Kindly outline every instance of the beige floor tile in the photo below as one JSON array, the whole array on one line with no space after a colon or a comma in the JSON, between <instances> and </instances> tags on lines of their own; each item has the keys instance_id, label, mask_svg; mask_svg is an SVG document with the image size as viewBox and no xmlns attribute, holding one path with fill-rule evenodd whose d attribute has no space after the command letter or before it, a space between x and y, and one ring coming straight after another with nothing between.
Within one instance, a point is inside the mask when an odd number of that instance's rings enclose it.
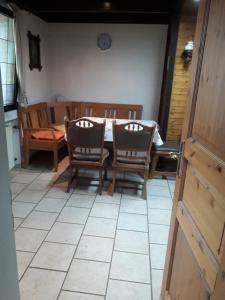
<instances>
[{"instance_id":1,"label":"beige floor tile","mask_svg":"<svg viewBox=\"0 0 225 300\"><path fill-rule=\"evenodd\" d=\"M77 249L76 251L75 258L85 259L109 262L111 261L112 252L113 248L113 239L109 238L96 237L92 236L82 236Z\"/></svg>"},{"instance_id":2,"label":"beige floor tile","mask_svg":"<svg viewBox=\"0 0 225 300\"><path fill-rule=\"evenodd\" d=\"M64 183L57 184L52 187L45 196L51 198L58 198L67 199L67 200L69 199L72 192L71 190L69 193L66 192L67 188L67 184L66 182L62 182Z\"/></svg>"},{"instance_id":3,"label":"beige floor tile","mask_svg":"<svg viewBox=\"0 0 225 300\"><path fill-rule=\"evenodd\" d=\"M33 211L24 221L21 225L21 227L24 227L38 229L49 230L52 226L56 219L58 215L57 213L42 212L38 211Z\"/></svg>"},{"instance_id":4,"label":"beige floor tile","mask_svg":"<svg viewBox=\"0 0 225 300\"><path fill-rule=\"evenodd\" d=\"M34 253L24 252L20 251L16 251L17 261L17 263L18 275L19 281L26 270L30 263L34 255Z\"/></svg>"},{"instance_id":5,"label":"beige floor tile","mask_svg":"<svg viewBox=\"0 0 225 300\"><path fill-rule=\"evenodd\" d=\"M11 183L11 191L14 196L19 194L26 186L26 184L20 183Z\"/></svg>"},{"instance_id":6,"label":"beige floor tile","mask_svg":"<svg viewBox=\"0 0 225 300\"><path fill-rule=\"evenodd\" d=\"M115 245L114 249L116 250L130 252L138 253L147 254L149 253L148 234L144 232L139 232L123 230L117 230L116 236Z\"/></svg>"},{"instance_id":7,"label":"beige floor tile","mask_svg":"<svg viewBox=\"0 0 225 300\"><path fill-rule=\"evenodd\" d=\"M90 216L95 217L99 217L108 218L117 219L119 210L119 205L110 204L100 203L95 203L93 206L91 211Z\"/></svg>"},{"instance_id":8,"label":"beige floor tile","mask_svg":"<svg viewBox=\"0 0 225 300\"><path fill-rule=\"evenodd\" d=\"M171 198L163 197L155 197L151 196L150 198L149 196L148 203L148 208L165 209L171 210L172 208L172 200Z\"/></svg>"},{"instance_id":9,"label":"beige floor tile","mask_svg":"<svg viewBox=\"0 0 225 300\"><path fill-rule=\"evenodd\" d=\"M35 204L31 203L17 202L13 202L12 204L13 216L19 218L25 218L32 210L35 206Z\"/></svg>"},{"instance_id":10,"label":"beige floor tile","mask_svg":"<svg viewBox=\"0 0 225 300\"><path fill-rule=\"evenodd\" d=\"M88 235L104 237L109 237L114 238L116 229L116 220L110 219L101 218L89 217L86 224L84 231L84 234Z\"/></svg>"},{"instance_id":11,"label":"beige floor tile","mask_svg":"<svg viewBox=\"0 0 225 300\"><path fill-rule=\"evenodd\" d=\"M46 231L32 229L26 228L18 228L15 233L16 247L17 250L25 251L36 252L44 239L47 233Z\"/></svg>"},{"instance_id":12,"label":"beige floor tile","mask_svg":"<svg viewBox=\"0 0 225 300\"><path fill-rule=\"evenodd\" d=\"M151 267L157 269L164 269L165 258L166 254L167 245L150 244L150 249L151 263Z\"/></svg>"},{"instance_id":13,"label":"beige floor tile","mask_svg":"<svg viewBox=\"0 0 225 300\"><path fill-rule=\"evenodd\" d=\"M151 186L150 188L149 186L148 193L148 197L155 196L167 197L171 197L170 191L168 185L167 187L157 186Z\"/></svg>"},{"instance_id":14,"label":"beige floor tile","mask_svg":"<svg viewBox=\"0 0 225 300\"><path fill-rule=\"evenodd\" d=\"M78 181L74 189L73 193L78 194L97 195L96 194L98 191L98 183L97 181L93 181L93 183L91 180L87 182L87 183L82 180L80 181Z\"/></svg>"},{"instance_id":15,"label":"beige floor tile","mask_svg":"<svg viewBox=\"0 0 225 300\"><path fill-rule=\"evenodd\" d=\"M170 210L154 209L149 209L148 214L148 222L153 224L170 225L171 216L171 212Z\"/></svg>"},{"instance_id":16,"label":"beige floor tile","mask_svg":"<svg viewBox=\"0 0 225 300\"><path fill-rule=\"evenodd\" d=\"M128 281L132 281L144 283L150 283L150 272L149 257L148 255L129 253L122 252L118 252L114 251L113 256L111 268L110 277L111 279L115 279Z\"/></svg>"},{"instance_id":17,"label":"beige floor tile","mask_svg":"<svg viewBox=\"0 0 225 300\"><path fill-rule=\"evenodd\" d=\"M120 212L132 213L137 214L142 214L147 215L147 206L146 201L135 200L127 199L122 199L121 202Z\"/></svg>"},{"instance_id":18,"label":"beige floor tile","mask_svg":"<svg viewBox=\"0 0 225 300\"><path fill-rule=\"evenodd\" d=\"M16 230L20 225L23 221L25 219L19 218L14 218L14 230Z\"/></svg>"},{"instance_id":19,"label":"beige floor tile","mask_svg":"<svg viewBox=\"0 0 225 300\"><path fill-rule=\"evenodd\" d=\"M104 298L103 296L99 296L87 294L77 292L73 292L63 291L60 293L59 300L104 300Z\"/></svg>"},{"instance_id":20,"label":"beige floor tile","mask_svg":"<svg viewBox=\"0 0 225 300\"><path fill-rule=\"evenodd\" d=\"M150 179L148 182L149 186L155 186L168 187L168 185L167 180L163 179Z\"/></svg>"},{"instance_id":21,"label":"beige floor tile","mask_svg":"<svg viewBox=\"0 0 225 300\"><path fill-rule=\"evenodd\" d=\"M32 190L40 191L44 192L48 191L51 187L51 185L45 180L35 179L32 183L27 186L27 189Z\"/></svg>"},{"instance_id":22,"label":"beige floor tile","mask_svg":"<svg viewBox=\"0 0 225 300\"><path fill-rule=\"evenodd\" d=\"M56 222L53 226L45 240L50 242L54 242L70 244L74 244L74 245L78 244L84 226L79 224L73 224Z\"/></svg>"},{"instance_id":23,"label":"beige floor tile","mask_svg":"<svg viewBox=\"0 0 225 300\"><path fill-rule=\"evenodd\" d=\"M65 205L66 201L65 199L55 198L49 198L45 197L47 198L43 198L35 208L35 210L41 211L52 212L60 212L64 205Z\"/></svg>"},{"instance_id":24,"label":"beige floor tile","mask_svg":"<svg viewBox=\"0 0 225 300\"><path fill-rule=\"evenodd\" d=\"M67 276L64 284L63 289L80 292L97 294L100 295L105 295L106 291L106 287L107 283L110 264L103 262L97 262L91 261L74 259L72 263Z\"/></svg>"},{"instance_id":25,"label":"beige floor tile","mask_svg":"<svg viewBox=\"0 0 225 300\"><path fill-rule=\"evenodd\" d=\"M124 213L120 213L119 216L118 225L118 229L132 230L139 231L148 232L147 217L148 216L143 215L139 215Z\"/></svg>"},{"instance_id":26,"label":"beige floor tile","mask_svg":"<svg viewBox=\"0 0 225 300\"><path fill-rule=\"evenodd\" d=\"M13 176L12 182L22 183L27 184L31 183L38 175L39 174L31 173L22 173L22 172L18 174L14 177Z\"/></svg>"},{"instance_id":27,"label":"beige floor tile","mask_svg":"<svg viewBox=\"0 0 225 300\"><path fill-rule=\"evenodd\" d=\"M104 203L109 204L120 204L121 197L121 193L114 193L113 196L109 195L108 192L103 192L102 195L97 195L95 201L96 202Z\"/></svg>"},{"instance_id":28,"label":"beige floor tile","mask_svg":"<svg viewBox=\"0 0 225 300\"><path fill-rule=\"evenodd\" d=\"M53 300L57 299L57 297L60 291L63 281L65 277L65 272L60 272L48 270L29 268L24 275L21 281L20 286L21 300Z\"/></svg>"},{"instance_id":29,"label":"beige floor tile","mask_svg":"<svg viewBox=\"0 0 225 300\"><path fill-rule=\"evenodd\" d=\"M150 243L159 244L167 244L168 241L169 227L170 226L164 225L149 224L149 235Z\"/></svg>"},{"instance_id":30,"label":"beige floor tile","mask_svg":"<svg viewBox=\"0 0 225 300\"><path fill-rule=\"evenodd\" d=\"M123 188L122 199L127 199L132 198L136 200L143 200L142 193L142 189L140 185L139 188L140 189L133 188L127 189L129 188ZM132 183L131 186L131 187L135 187Z\"/></svg>"},{"instance_id":31,"label":"beige floor tile","mask_svg":"<svg viewBox=\"0 0 225 300\"><path fill-rule=\"evenodd\" d=\"M143 284L139 283L129 282L114 280L109 280L108 289L107 293L106 300L117 300L115 299L122 300L151 300L151 286L148 284Z\"/></svg>"},{"instance_id":32,"label":"beige floor tile","mask_svg":"<svg viewBox=\"0 0 225 300\"><path fill-rule=\"evenodd\" d=\"M74 254L76 246L72 245L63 244L55 243L44 242L41 246L34 258L31 264L31 267L45 268L48 269L62 271L67 271L68 269Z\"/></svg>"},{"instance_id":33,"label":"beige floor tile","mask_svg":"<svg viewBox=\"0 0 225 300\"><path fill-rule=\"evenodd\" d=\"M171 193L174 193L176 183L175 179L174 181L170 180L168 180L168 182L169 188Z\"/></svg>"},{"instance_id":34,"label":"beige floor tile","mask_svg":"<svg viewBox=\"0 0 225 300\"><path fill-rule=\"evenodd\" d=\"M76 194L72 194L66 205L67 206L81 207L86 208L91 208L95 199L95 196L91 195L84 195Z\"/></svg>"},{"instance_id":35,"label":"beige floor tile","mask_svg":"<svg viewBox=\"0 0 225 300\"><path fill-rule=\"evenodd\" d=\"M15 202L20 201L18 202L23 202L38 203L44 195L46 193L42 191L33 191L25 189L25 190L20 193L14 200Z\"/></svg>"},{"instance_id":36,"label":"beige floor tile","mask_svg":"<svg viewBox=\"0 0 225 300\"><path fill-rule=\"evenodd\" d=\"M151 270L152 274L152 288L153 296L153 300L160 300L161 287L162 283L163 275L163 270L159 270L153 269Z\"/></svg>"},{"instance_id":37,"label":"beige floor tile","mask_svg":"<svg viewBox=\"0 0 225 300\"><path fill-rule=\"evenodd\" d=\"M64 207L58 218L58 221L63 222L74 223L81 224L85 224L86 221L88 217L90 209L85 208L69 207Z\"/></svg>"}]
</instances>

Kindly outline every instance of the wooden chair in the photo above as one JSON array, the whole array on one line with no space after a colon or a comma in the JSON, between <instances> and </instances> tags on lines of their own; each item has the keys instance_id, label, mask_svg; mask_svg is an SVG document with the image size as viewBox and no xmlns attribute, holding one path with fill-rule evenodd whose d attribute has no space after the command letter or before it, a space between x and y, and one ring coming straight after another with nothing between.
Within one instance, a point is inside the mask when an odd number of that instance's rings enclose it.
<instances>
[{"instance_id":1,"label":"wooden chair","mask_svg":"<svg viewBox=\"0 0 225 300\"><path fill-rule=\"evenodd\" d=\"M31 150L41 150L52 151L54 155L54 170L57 171L58 169L58 151L61 147L65 145L64 132L59 131L51 128L48 120L47 109L47 103L40 103L38 104L30 105L26 107L22 107L18 110L20 122L22 127L23 144L24 156L24 164L26 168L29 163Z\"/></svg>"},{"instance_id":2,"label":"wooden chair","mask_svg":"<svg viewBox=\"0 0 225 300\"><path fill-rule=\"evenodd\" d=\"M64 124L64 118L66 115L69 120L76 119L78 119L80 116L80 102L66 101L61 101L59 102L48 102L47 104L48 112L48 116L51 124L56 125L60 125Z\"/></svg>"},{"instance_id":3,"label":"wooden chair","mask_svg":"<svg viewBox=\"0 0 225 300\"><path fill-rule=\"evenodd\" d=\"M97 123L84 118L81 118L76 120L70 121L65 117L65 124L69 157L70 169L70 176L68 182L68 187L67 191L69 192L73 179L77 175L79 168L99 169L99 194L103 193L102 192L103 182L106 175L106 164L106 160L109 155L108 149L103 148L104 142L105 127L105 123ZM104 177L103 176L103 168L105 171ZM74 167L75 169L75 174L74 171Z\"/></svg>"},{"instance_id":4,"label":"wooden chair","mask_svg":"<svg viewBox=\"0 0 225 300\"><path fill-rule=\"evenodd\" d=\"M152 162L151 166L150 175L149 177L152 178L156 176L170 176L175 177L176 175L176 170L172 171L166 169L166 168L163 170L158 170L157 167L160 157L166 158L174 160L177 160L179 156L179 142L165 142L164 144L160 146L154 145L152 153L153 159L152 157Z\"/></svg>"},{"instance_id":5,"label":"wooden chair","mask_svg":"<svg viewBox=\"0 0 225 300\"><path fill-rule=\"evenodd\" d=\"M143 106L141 105L132 105L109 103L104 103L86 102L82 102L81 107L81 115L85 117L95 117L124 119L129 119L133 120L137 119L140 120L142 116L142 112Z\"/></svg>"},{"instance_id":6,"label":"wooden chair","mask_svg":"<svg viewBox=\"0 0 225 300\"><path fill-rule=\"evenodd\" d=\"M133 121L125 124L116 124L114 120L113 127L113 165L112 163L113 171L113 178L111 190L113 196L115 186L116 176L116 172L123 171L143 173L144 181L143 198L147 200L147 183L149 171L150 155L154 133L155 131L155 126L149 127Z\"/></svg>"}]
</instances>

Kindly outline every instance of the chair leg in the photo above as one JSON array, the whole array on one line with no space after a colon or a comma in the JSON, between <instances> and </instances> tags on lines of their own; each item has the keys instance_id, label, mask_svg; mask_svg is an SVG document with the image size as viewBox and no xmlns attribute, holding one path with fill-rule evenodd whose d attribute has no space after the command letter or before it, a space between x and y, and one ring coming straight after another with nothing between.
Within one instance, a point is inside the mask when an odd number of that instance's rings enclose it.
<instances>
[{"instance_id":1,"label":"chair leg","mask_svg":"<svg viewBox=\"0 0 225 300\"><path fill-rule=\"evenodd\" d=\"M67 193L69 193L70 189L73 179L73 168L74 167L70 166L70 171L69 176L67 189Z\"/></svg>"},{"instance_id":2,"label":"chair leg","mask_svg":"<svg viewBox=\"0 0 225 300\"><path fill-rule=\"evenodd\" d=\"M111 195L113 196L115 188L116 176L116 172L114 169L113 172L112 182L111 189Z\"/></svg>"},{"instance_id":3,"label":"chair leg","mask_svg":"<svg viewBox=\"0 0 225 300\"><path fill-rule=\"evenodd\" d=\"M105 166L104 173L104 180L107 180L108 178L107 166L106 168Z\"/></svg>"},{"instance_id":4,"label":"chair leg","mask_svg":"<svg viewBox=\"0 0 225 300\"><path fill-rule=\"evenodd\" d=\"M147 170L149 169L145 170L144 175L144 182L143 193L143 197L146 201L147 199L147 186L148 176L149 170Z\"/></svg>"},{"instance_id":5,"label":"chair leg","mask_svg":"<svg viewBox=\"0 0 225 300\"><path fill-rule=\"evenodd\" d=\"M99 171L99 194L101 195L102 194L103 180L103 173L102 175L103 171L101 168Z\"/></svg>"},{"instance_id":6,"label":"chair leg","mask_svg":"<svg viewBox=\"0 0 225 300\"><path fill-rule=\"evenodd\" d=\"M58 170L58 150L56 149L55 148L53 152L54 158L54 171L57 172Z\"/></svg>"},{"instance_id":7,"label":"chair leg","mask_svg":"<svg viewBox=\"0 0 225 300\"><path fill-rule=\"evenodd\" d=\"M29 147L25 146L24 146L24 167L27 168L29 164L30 156L30 152Z\"/></svg>"},{"instance_id":8,"label":"chair leg","mask_svg":"<svg viewBox=\"0 0 225 300\"><path fill-rule=\"evenodd\" d=\"M151 166L150 175L149 173L149 178L153 178L154 177L154 173L156 170L159 158L158 154L154 154Z\"/></svg>"}]
</instances>

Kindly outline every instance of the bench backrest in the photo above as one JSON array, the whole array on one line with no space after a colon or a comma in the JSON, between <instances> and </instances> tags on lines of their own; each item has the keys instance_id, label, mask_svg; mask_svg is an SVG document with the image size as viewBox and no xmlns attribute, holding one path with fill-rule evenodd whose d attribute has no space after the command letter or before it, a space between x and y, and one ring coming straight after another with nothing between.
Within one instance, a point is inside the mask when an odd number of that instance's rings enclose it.
<instances>
[{"instance_id":1,"label":"bench backrest","mask_svg":"<svg viewBox=\"0 0 225 300\"><path fill-rule=\"evenodd\" d=\"M47 104L45 103L39 103L37 104L29 105L25 107L20 107L18 111L21 124L23 129L30 128L45 128L49 127L49 123L47 111Z\"/></svg>"},{"instance_id":2,"label":"bench backrest","mask_svg":"<svg viewBox=\"0 0 225 300\"><path fill-rule=\"evenodd\" d=\"M96 117L124 119L136 120L140 120L142 116L142 112L143 106L141 105L124 104L108 103L85 102L84 102L82 102L81 105L81 115L85 117Z\"/></svg>"}]
</instances>

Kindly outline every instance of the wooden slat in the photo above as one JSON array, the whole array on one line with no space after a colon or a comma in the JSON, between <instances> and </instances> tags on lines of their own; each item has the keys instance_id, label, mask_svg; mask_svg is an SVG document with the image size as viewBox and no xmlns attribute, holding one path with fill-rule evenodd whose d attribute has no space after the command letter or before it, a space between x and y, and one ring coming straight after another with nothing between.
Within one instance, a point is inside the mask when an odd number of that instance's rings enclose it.
<instances>
[{"instance_id":1,"label":"wooden slat","mask_svg":"<svg viewBox=\"0 0 225 300\"><path fill-rule=\"evenodd\" d=\"M198 263L199 267L201 271L202 277L206 282L210 290L213 291L219 266L212 253L208 247L201 234L198 230L193 221L190 214L182 201L178 203L177 214L177 218L182 229L195 257Z\"/></svg>"},{"instance_id":2,"label":"wooden slat","mask_svg":"<svg viewBox=\"0 0 225 300\"><path fill-rule=\"evenodd\" d=\"M193 37L195 32L196 18L192 16L188 16L182 15L179 31L176 55L172 92L170 105L170 109L168 125L167 134L167 139L177 141L180 139L181 134L184 115L187 96L188 85L189 81L190 67L185 67L183 60L181 57L184 47L188 40L189 40ZM170 125L173 121L177 119L178 115L182 121L176 124L176 132L175 134ZM179 99L179 104L177 103L177 99Z\"/></svg>"}]
</instances>

